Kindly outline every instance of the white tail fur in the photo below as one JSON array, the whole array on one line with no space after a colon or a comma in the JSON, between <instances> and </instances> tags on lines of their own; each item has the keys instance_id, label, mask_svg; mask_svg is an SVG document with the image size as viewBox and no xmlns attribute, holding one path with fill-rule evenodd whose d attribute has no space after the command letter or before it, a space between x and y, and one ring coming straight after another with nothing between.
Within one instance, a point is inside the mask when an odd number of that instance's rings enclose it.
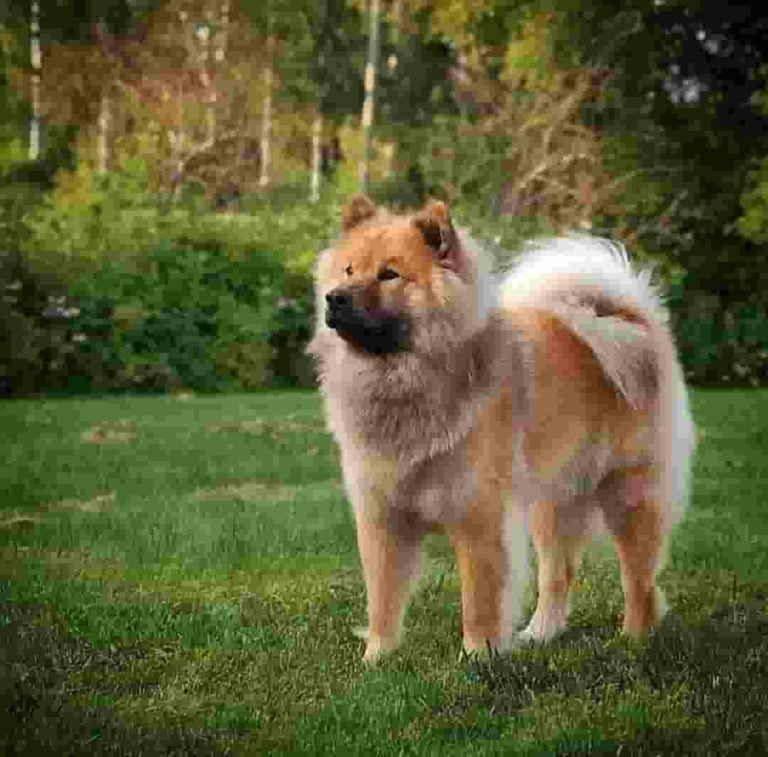
<instances>
[{"instance_id":1,"label":"white tail fur","mask_svg":"<svg viewBox=\"0 0 768 757\"><path fill-rule=\"evenodd\" d=\"M665 324L666 316L659 294L652 285L650 271L633 271L624 247L604 240L580 237L550 240L526 252L501 285L500 299L502 307L543 309L552 313L595 354L608 378L631 405L637 407L652 399L657 390L658 357L653 338L646 326ZM637 322L613 314L617 311L631 313Z\"/></svg>"},{"instance_id":2,"label":"white tail fur","mask_svg":"<svg viewBox=\"0 0 768 757\"><path fill-rule=\"evenodd\" d=\"M659 462L663 495L672 506L672 521L678 520L687 497L691 456L694 448L694 429L689 410L687 392L668 325L668 317L659 291L651 281L651 270L634 270L623 246L601 239L574 235L534 244L522 255L500 284L499 303L503 309L531 308L552 313L576 336L592 350L607 377L632 406L642 406L649 400L658 398Z\"/></svg>"},{"instance_id":3,"label":"white tail fur","mask_svg":"<svg viewBox=\"0 0 768 757\"><path fill-rule=\"evenodd\" d=\"M583 300L608 299L618 307L637 313L646 321L667 321L659 293L652 284L650 270L634 270L623 245L598 238L582 236L572 236L534 243L518 258L514 266L501 285L502 305L509 307L529 306L540 307L556 301L567 303L575 297Z\"/></svg>"}]
</instances>

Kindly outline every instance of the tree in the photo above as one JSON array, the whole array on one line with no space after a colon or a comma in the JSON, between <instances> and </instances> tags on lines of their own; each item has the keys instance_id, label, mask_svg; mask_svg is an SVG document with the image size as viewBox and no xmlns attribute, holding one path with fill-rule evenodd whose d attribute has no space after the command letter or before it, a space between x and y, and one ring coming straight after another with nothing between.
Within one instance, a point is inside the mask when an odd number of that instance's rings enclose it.
<instances>
[{"instance_id":1,"label":"tree","mask_svg":"<svg viewBox=\"0 0 768 757\"><path fill-rule=\"evenodd\" d=\"M725 302L768 297L768 279L759 246L739 234L740 201L755 165L768 151L768 115L759 108L759 94L765 80L761 73L768 62L768 20L762 3L719 4L633 0L617 13L615 5L601 0L587 0L578 4L555 2L559 16L556 45L559 53L612 71L605 100L591 107L590 120L604 134L610 169L633 176L625 185L623 214L616 221L633 230L641 243L687 268L689 287L718 294ZM608 227L617 222L606 219Z\"/></svg>"}]
</instances>

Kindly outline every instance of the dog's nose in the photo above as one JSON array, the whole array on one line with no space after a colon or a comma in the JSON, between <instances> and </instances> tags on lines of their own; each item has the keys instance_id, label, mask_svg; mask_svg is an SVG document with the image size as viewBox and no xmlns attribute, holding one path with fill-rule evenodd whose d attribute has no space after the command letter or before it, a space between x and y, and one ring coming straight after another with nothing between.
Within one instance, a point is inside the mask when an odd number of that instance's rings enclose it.
<instances>
[{"instance_id":1,"label":"dog's nose","mask_svg":"<svg viewBox=\"0 0 768 757\"><path fill-rule=\"evenodd\" d=\"M329 306L333 308L339 308L350 307L352 303L352 298L350 294L345 292L341 292L334 290L326 295L326 300Z\"/></svg>"}]
</instances>

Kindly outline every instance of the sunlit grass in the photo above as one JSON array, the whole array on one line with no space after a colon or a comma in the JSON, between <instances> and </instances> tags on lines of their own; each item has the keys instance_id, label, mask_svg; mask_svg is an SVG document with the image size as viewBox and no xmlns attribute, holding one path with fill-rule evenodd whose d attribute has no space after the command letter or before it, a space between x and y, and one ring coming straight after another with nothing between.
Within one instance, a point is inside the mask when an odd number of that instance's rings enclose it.
<instances>
[{"instance_id":1,"label":"sunlit grass","mask_svg":"<svg viewBox=\"0 0 768 757\"><path fill-rule=\"evenodd\" d=\"M286 753L412 754L613 753L622 745L631 753L749 753L768 736L761 713L768 707L768 692L759 683L768 671L768 537L762 493L768 488L768 392L699 391L693 397L701 438L692 508L675 538L662 584L675 613L645 645L618 637L622 604L616 559L607 545L598 545L584 562L574 600L571 631L552 646L483 661L460 660L459 583L449 546L442 537L429 538L424 580L406 618L407 643L377 670L368 672L360 662L362 648L351 629L364 623L364 591L356 551L353 523L340 481L336 454L323 426L316 394L297 392L241 396L8 402L0 405L6 462L0 470L0 626L4 650L2 695L16 714L5 742L54 753L112 748L124 753Z\"/></svg>"}]
</instances>

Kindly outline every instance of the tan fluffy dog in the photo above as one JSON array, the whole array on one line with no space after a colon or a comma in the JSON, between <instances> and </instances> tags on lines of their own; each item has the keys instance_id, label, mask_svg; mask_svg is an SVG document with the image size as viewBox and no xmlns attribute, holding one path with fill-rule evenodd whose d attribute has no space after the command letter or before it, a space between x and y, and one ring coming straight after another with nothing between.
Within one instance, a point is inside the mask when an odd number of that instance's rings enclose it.
<instances>
[{"instance_id":1,"label":"tan fluffy dog","mask_svg":"<svg viewBox=\"0 0 768 757\"><path fill-rule=\"evenodd\" d=\"M345 481L357 522L358 541L367 587L369 623L365 659L371 661L397 646L410 587L418 573L422 536L436 528L447 531L455 547L461 576L464 649L508 648L518 639L548 640L567 625L569 592L584 544L604 527L613 535L620 559L625 600L624 632L642 637L665 611L655 580L663 559L666 538L685 502L693 437L686 392L664 311L646 273L632 271L623 249L589 237L554 240L532 250L496 285L482 272L476 244L456 233L445 204L432 202L414 216L390 216L359 195L344 209L342 238L320 256L317 266L318 324L310 350L317 358L330 427L340 447ZM516 633L528 563L526 550L529 530L538 555L538 606L525 631Z\"/></svg>"}]
</instances>

